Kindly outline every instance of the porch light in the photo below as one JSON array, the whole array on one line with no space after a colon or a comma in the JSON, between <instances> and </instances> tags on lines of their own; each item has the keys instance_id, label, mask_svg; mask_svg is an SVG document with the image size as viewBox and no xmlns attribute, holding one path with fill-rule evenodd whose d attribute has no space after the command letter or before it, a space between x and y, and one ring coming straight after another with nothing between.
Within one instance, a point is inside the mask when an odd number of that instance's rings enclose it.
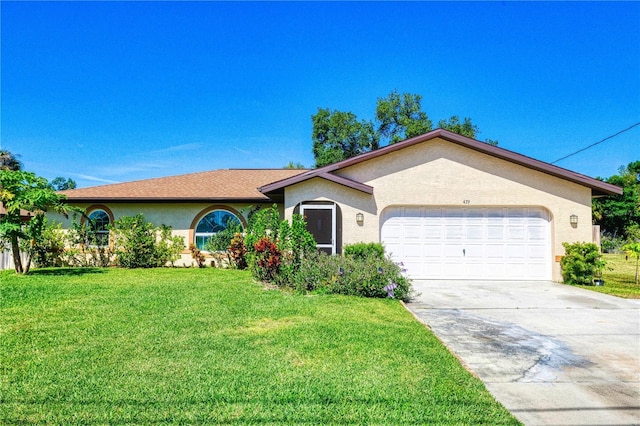
<instances>
[{"instance_id":1,"label":"porch light","mask_svg":"<svg viewBox=\"0 0 640 426\"><path fill-rule=\"evenodd\" d=\"M356 214L356 221L358 225L362 226L364 221L364 215L360 212Z\"/></svg>"},{"instance_id":2,"label":"porch light","mask_svg":"<svg viewBox=\"0 0 640 426\"><path fill-rule=\"evenodd\" d=\"M576 227L578 223L578 216L574 214L573 213L570 217L570 224L574 227Z\"/></svg>"}]
</instances>

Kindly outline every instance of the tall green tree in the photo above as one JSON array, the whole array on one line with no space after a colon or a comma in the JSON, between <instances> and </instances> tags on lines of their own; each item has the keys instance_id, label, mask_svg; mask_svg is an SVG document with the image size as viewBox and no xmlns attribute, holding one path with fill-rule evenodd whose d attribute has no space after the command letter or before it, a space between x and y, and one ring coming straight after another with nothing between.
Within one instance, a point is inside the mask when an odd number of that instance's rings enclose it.
<instances>
[{"instance_id":1,"label":"tall green tree","mask_svg":"<svg viewBox=\"0 0 640 426\"><path fill-rule=\"evenodd\" d=\"M56 193L50 186L47 180L32 173L20 170L0 170L0 200L6 212L0 219L0 239L10 242L16 272L20 274L29 272L30 262L25 265L22 264L20 253L20 239L30 240L35 236L29 234L22 219L25 212L29 212L34 215L44 215L46 211L53 211L64 213L68 210L64 202L65 197Z\"/></svg>"},{"instance_id":2,"label":"tall green tree","mask_svg":"<svg viewBox=\"0 0 640 426\"><path fill-rule=\"evenodd\" d=\"M422 111L421 102L422 98L420 95L407 93L400 94L396 91L392 91L386 98L378 98L376 108L376 118L379 123L378 129L378 133L382 139L390 144L393 144L406 139L426 133L432 130L432 122L427 116L426 112Z\"/></svg>"},{"instance_id":3,"label":"tall green tree","mask_svg":"<svg viewBox=\"0 0 640 426\"><path fill-rule=\"evenodd\" d=\"M634 236L633 230L640 226L640 161L634 161L625 166L620 167L618 174L608 177L605 181L623 188L623 194L619 195L612 195L594 199L592 203L594 222L601 226L601 231L605 234L621 237L627 239Z\"/></svg>"},{"instance_id":4,"label":"tall green tree","mask_svg":"<svg viewBox=\"0 0 640 426\"><path fill-rule=\"evenodd\" d=\"M61 177L57 177L51 181L50 185L54 190L59 191L73 189L75 189L77 186L76 182L73 180L74 179Z\"/></svg>"},{"instance_id":5,"label":"tall green tree","mask_svg":"<svg viewBox=\"0 0 640 426\"><path fill-rule=\"evenodd\" d=\"M371 122L358 120L355 114L349 112L333 111L329 109L319 108L317 113L311 117L313 125L312 131L313 151L317 168L333 163L379 148L379 137Z\"/></svg>"},{"instance_id":6,"label":"tall green tree","mask_svg":"<svg viewBox=\"0 0 640 426\"><path fill-rule=\"evenodd\" d=\"M378 98L375 113L375 122L360 120L352 113L319 108L316 114L312 116L312 128L313 151L317 168L358 155L378 148L382 144L391 144L426 133L432 130L432 122L423 110L421 104L422 98L419 94L402 93L394 91L384 98ZM440 127L468 137L475 138L480 131L470 118L465 118L461 121L457 115L438 122ZM487 144L498 145L496 140L485 140Z\"/></svg>"}]
</instances>

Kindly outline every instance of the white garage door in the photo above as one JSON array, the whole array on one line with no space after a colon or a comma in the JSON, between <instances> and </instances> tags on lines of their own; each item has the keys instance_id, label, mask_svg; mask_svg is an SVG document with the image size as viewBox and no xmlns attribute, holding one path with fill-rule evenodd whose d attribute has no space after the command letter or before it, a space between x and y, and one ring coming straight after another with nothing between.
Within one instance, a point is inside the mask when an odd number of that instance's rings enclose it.
<instances>
[{"instance_id":1,"label":"white garage door","mask_svg":"<svg viewBox=\"0 0 640 426\"><path fill-rule=\"evenodd\" d=\"M538 208L444 208L422 207L393 207L385 210L382 217L381 240L394 260L403 263L410 277L418 279L486 279L551 280L550 216L546 210Z\"/></svg>"}]
</instances>

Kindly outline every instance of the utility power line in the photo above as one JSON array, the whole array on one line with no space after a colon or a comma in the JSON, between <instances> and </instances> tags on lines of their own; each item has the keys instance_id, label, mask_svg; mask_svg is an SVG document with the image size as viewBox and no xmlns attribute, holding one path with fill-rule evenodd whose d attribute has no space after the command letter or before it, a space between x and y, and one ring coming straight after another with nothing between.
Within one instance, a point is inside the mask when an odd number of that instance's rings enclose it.
<instances>
[{"instance_id":1,"label":"utility power line","mask_svg":"<svg viewBox=\"0 0 640 426\"><path fill-rule=\"evenodd\" d=\"M640 121L631 126L605 138L586 147L565 156L561 158L550 163L550 164L554 164L560 161L579 153L595 146L603 142L621 134L639 125L640 125Z\"/></svg>"}]
</instances>

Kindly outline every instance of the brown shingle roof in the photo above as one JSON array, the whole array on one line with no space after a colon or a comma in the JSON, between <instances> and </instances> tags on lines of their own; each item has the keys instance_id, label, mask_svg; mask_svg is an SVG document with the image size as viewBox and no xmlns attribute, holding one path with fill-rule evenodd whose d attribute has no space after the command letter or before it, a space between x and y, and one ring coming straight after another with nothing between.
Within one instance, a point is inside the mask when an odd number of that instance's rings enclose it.
<instances>
[{"instance_id":1,"label":"brown shingle roof","mask_svg":"<svg viewBox=\"0 0 640 426\"><path fill-rule=\"evenodd\" d=\"M258 187L300 174L306 170L276 169L222 169L210 171L143 180L62 191L60 193L66 195L68 200L73 202L140 201L251 201L269 201L268 197L258 191Z\"/></svg>"}]
</instances>

